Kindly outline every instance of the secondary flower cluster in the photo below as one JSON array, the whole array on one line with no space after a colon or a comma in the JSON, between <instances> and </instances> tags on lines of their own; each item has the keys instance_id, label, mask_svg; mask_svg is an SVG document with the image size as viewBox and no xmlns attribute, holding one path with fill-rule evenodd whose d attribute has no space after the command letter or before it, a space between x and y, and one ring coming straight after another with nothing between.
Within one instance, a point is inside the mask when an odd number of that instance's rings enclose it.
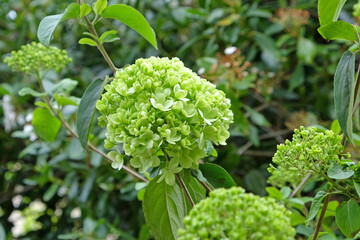
<instances>
[{"instance_id":1,"label":"secondary flower cluster","mask_svg":"<svg viewBox=\"0 0 360 240\"><path fill-rule=\"evenodd\" d=\"M61 50L55 47L51 47L47 48L40 43L32 42L33 43L22 46L20 50L11 52L11 56L5 58L4 62L8 64L10 68L14 71L23 72L29 74L35 74L48 70L52 69L58 72L64 68L71 60L67 55L66 50Z\"/></svg>"},{"instance_id":2,"label":"secondary flower cluster","mask_svg":"<svg viewBox=\"0 0 360 240\"><path fill-rule=\"evenodd\" d=\"M271 198L263 198L250 193L246 194L243 188L238 187L234 187L230 189L217 189L211 192L209 197L196 204L187 217L184 218L184 229L179 229L179 240L196 239L238 239L245 240L249 239L274 240L293 240L295 236L295 229L292 228L290 222L290 213L284 206L277 204L275 200Z\"/></svg>"},{"instance_id":3,"label":"secondary flower cluster","mask_svg":"<svg viewBox=\"0 0 360 240\"><path fill-rule=\"evenodd\" d=\"M230 100L226 98L224 92L217 90L215 86L206 80L201 78L189 69L177 58L172 59L152 57L148 59L138 59L135 64L126 67L115 74L115 79L105 87L106 91L98 102L96 106L102 115L99 119L99 124L103 127L107 127L105 146L108 150L115 145L122 144L126 155L134 157L130 160L131 165L143 172L152 167L160 166L159 156L164 150L171 159L171 163L167 162L163 172L170 176L164 180L173 179L171 175L181 170L178 165L184 168L197 167L199 159L206 155L204 150L210 142L225 145L225 141L229 136L228 128L233 119L233 114L230 108Z\"/></svg>"},{"instance_id":4,"label":"secondary flower cluster","mask_svg":"<svg viewBox=\"0 0 360 240\"><path fill-rule=\"evenodd\" d=\"M327 172L328 168L335 162L340 162L339 156L350 157L349 153L343 155L344 146L341 144L342 136L336 134L332 131L328 130L324 132L318 132L317 129L312 127L307 129L300 127L300 129L295 129L292 141L286 140L284 144L278 145L277 150L272 160L272 161L278 165L277 169L272 164L268 170L274 174L273 180L278 180L280 177L286 170L296 172L298 176L311 172ZM283 181L292 180L283 175ZM289 174L290 177L294 175ZM270 176L270 183L272 180Z\"/></svg>"}]
</instances>

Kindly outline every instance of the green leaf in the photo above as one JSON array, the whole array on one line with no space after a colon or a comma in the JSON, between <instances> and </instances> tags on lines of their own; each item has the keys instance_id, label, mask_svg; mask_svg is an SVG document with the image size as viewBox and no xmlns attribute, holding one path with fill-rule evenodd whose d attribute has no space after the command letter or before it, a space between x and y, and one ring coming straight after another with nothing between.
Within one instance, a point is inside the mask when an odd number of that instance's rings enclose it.
<instances>
[{"instance_id":1,"label":"green leaf","mask_svg":"<svg viewBox=\"0 0 360 240\"><path fill-rule=\"evenodd\" d=\"M342 56L338 65L336 71L334 78L334 98L336 115L338 119L341 129L344 133L347 138L353 143L353 133L352 114L355 86L354 82L355 68L355 54L347 50Z\"/></svg>"},{"instance_id":2,"label":"green leaf","mask_svg":"<svg viewBox=\"0 0 360 240\"><path fill-rule=\"evenodd\" d=\"M101 79L97 79L91 83L85 91L80 102L77 114L76 125L77 130L79 137L80 142L83 148L86 149L89 133L90 135L90 127L94 117L96 103L99 98L101 93L103 89L103 83L105 83Z\"/></svg>"},{"instance_id":3,"label":"green leaf","mask_svg":"<svg viewBox=\"0 0 360 240\"><path fill-rule=\"evenodd\" d=\"M41 93L34 90L28 87L24 87L26 88L23 88L18 92L20 96L30 95L34 97L42 97L47 95L47 93Z\"/></svg>"},{"instance_id":4,"label":"green leaf","mask_svg":"<svg viewBox=\"0 0 360 240\"><path fill-rule=\"evenodd\" d=\"M85 3L83 3L80 7L80 17L82 18L89 14L92 10L91 6Z\"/></svg>"},{"instance_id":5,"label":"green leaf","mask_svg":"<svg viewBox=\"0 0 360 240\"><path fill-rule=\"evenodd\" d=\"M236 186L236 184L229 174L225 169L218 165L211 163L206 163L204 164L200 164L199 167L203 175L214 188L229 188L233 186Z\"/></svg>"},{"instance_id":6,"label":"green leaf","mask_svg":"<svg viewBox=\"0 0 360 240\"><path fill-rule=\"evenodd\" d=\"M2 224L0 222L0 240L6 240L6 233L4 228Z\"/></svg>"},{"instance_id":7,"label":"green leaf","mask_svg":"<svg viewBox=\"0 0 360 240\"><path fill-rule=\"evenodd\" d=\"M335 162L328 170L327 173L328 177L329 177L333 179L345 179L349 178L354 175L354 171L350 169L344 170L342 165L338 164L340 163Z\"/></svg>"},{"instance_id":8,"label":"green leaf","mask_svg":"<svg viewBox=\"0 0 360 240\"><path fill-rule=\"evenodd\" d=\"M143 15L139 12L133 8L124 4L118 4L109 6L103 11L102 16L104 18L110 18L118 20L122 22L128 26L132 28L142 36L157 49L157 45L155 32L153 30Z\"/></svg>"},{"instance_id":9,"label":"green leaf","mask_svg":"<svg viewBox=\"0 0 360 240\"><path fill-rule=\"evenodd\" d=\"M360 184L356 182L354 181L356 180L353 180L354 184L354 186L359 197L360 197Z\"/></svg>"},{"instance_id":10,"label":"green leaf","mask_svg":"<svg viewBox=\"0 0 360 240\"><path fill-rule=\"evenodd\" d=\"M302 63L298 63L296 66L295 70L291 76L289 83L289 91L293 91L296 88L300 86L304 83L305 77L304 71L304 67Z\"/></svg>"},{"instance_id":11,"label":"green leaf","mask_svg":"<svg viewBox=\"0 0 360 240\"><path fill-rule=\"evenodd\" d=\"M3 83L1 84L0 85L0 96L3 95L11 94L11 87L7 84Z\"/></svg>"},{"instance_id":12,"label":"green leaf","mask_svg":"<svg viewBox=\"0 0 360 240\"><path fill-rule=\"evenodd\" d=\"M120 39L116 34L117 32L116 30L113 30L105 32L101 35L100 40L102 43L105 42L113 42L117 40L121 40Z\"/></svg>"},{"instance_id":13,"label":"green leaf","mask_svg":"<svg viewBox=\"0 0 360 240\"><path fill-rule=\"evenodd\" d=\"M274 198L280 200L283 198L283 195L277 188L273 187L267 187L266 190L268 192L269 196Z\"/></svg>"},{"instance_id":14,"label":"green leaf","mask_svg":"<svg viewBox=\"0 0 360 240\"><path fill-rule=\"evenodd\" d=\"M181 172L181 176L192 198L195 204L206 198L206 189L200 184L198 180L195 179L192 175L190 170L186 169L185 170Z\"/></svg>"},{"instance_id":15,"label":"green leaf","mask_svg":"<svg viewBox=\"0 0 360 240\"><path fill-rule=\"evenodd\" d=\"M43 196L43 200L46 202L52 199L52 198L57 192L60 186L58 183L53 183L47 190L44 194Z\"/></svg>"},{"instance_id":16,"label":"green leaf","mask_svg":"<svg viewBox=\"0 0 360 240\"><path fill-rule=\"evenodd\" d=\"M95 168L93 168L87 177L82 190L78 199L81 203L85 203L86 202L93 187L94 183L96 179L97 173Z\"/></svg>"},{"instance_id":17,"label":"green leaf","mask_svg":"<svg viewBox=\"0 0 360 240\"><path fill-rule=\"evenodd\" d=\"M347 0L319 0L318 5L318 13L319 17L320 25L323 26L332 22L336 22L338 18L342 8Z\"/></svg>"},{"instance_id":18,"label":"green leaf","mask_svg":"<svg viewBox=\"0 0 360 240\"><path fill-rule=\"evenodd\" d=\"M54 97L57 103L61 106L71 105L78 106L80 102L81 99L74 97L68 97L57 94L55 94Z\"/></svg>"},{"instance_id":19,"label":"green leaf","mask_svg":"<svg viewBox=\"0 0 360 240\"><path fill-rule=\"evenodd\" d=\"M300 224L305 223L306 219L305 218L303 215L295 211L293 211L290 218L291 224L291 226L295 226Z\"/></svg>"},{"instance_id":20,"label":"green leaf","mask_svg":"<svg viewBox=\"0 0 360 240\"><path fill-rule=\"evenodd\" d=\"M159 176L150 181L150 182L146 189L143 201L143 209L146 222L151 230L156 239L160 239L173 240L178 239L177 230L184 227L183 222L183 218L187 215L185 199L182 191L177 181L173 186L168 185L164 180L159 183L157 183Z\"/></svg>"},{"instance_id":21,"label":"green leaf","mask_svg":"<svg viewBox=\"0 0 360 240\"><path fill-rule=\"evenodd\" d=\"M360 207L354 200L350 200L345 202L344 202L337 208L335 212L335 216L336 222L341 231L346 237L351 238L355 236L360 230Z\"/></svg>"},{"instance_id":22,"label":"green leaf","mask_svg":"<svg viewBox=\"0 0 360 240\"><path fill-rule=\"evenodd\" d=\"M70 79L71 78L65 78L67 79L62 79L61 81L54 85L51 91L53 93L69 93L78 85L78 81Z\"/></svg>"},{"instance_id":23,"label":"green leaf","mask_svg":"<svg viewBox=\"0 0 360 240\"><path fill-rule=\"evenodd\" d=\"M65 13L55 15L51 15L43 18L40 23L38 28L37 35L40 42L45 46L49 46L50 41L54 31L58 24L61 22L71 18L77 19L79 15L80 11L80 7L77 3L73 3L68 6L68 8L63 12Z\"/></svg>"},{"instance_id":24,"label":"green leaf","mask_svg":"<svg viewBox=\"0 0 360 240\"><path fill-rule=\"evenodd\" d=\"M89 38L81 38L78 43L81 44L86 44L90 46L95 46L97 45L95 41Z\"/></svg>"},{"instance_id":25,"label":"green leaf","mask_svg":"<svg viewBox=\"0 0 360 240\"><path fill-rule=\"evenodd\" d=\"M297 51L296 51L298 59L302 60L305 64L312 64L315 56L316 56L317 50L315 43L312 40L304 38L305 37L300 37L297 43Z\"/></svg>"},{"instance_id":26,"label":"green leaf","mask_svg":"<svg viewBox=\"0 0 360 240\"><path fill-rule=\"evenodd\" d=\"M55 117L50 113L48 109L38 108L34 110L33 115L32 124L34 128L34 130L38 137L39 137L45 141L50 142L54 141L61 126L61 121Z\"/></svg>"},{"instance_id":27,"label":"green leaf","mask_svg":"<svg viewBox=\"0 0 360 240\"><path fill-rule=\"evenodd\" d=\"M316 195L313 200L310 208L309 215L306 221L308 222L312 220L317 214L321 206L322 201L325 196L328 193L324 191L318 191Z\"/></svg>"},{"instance_id":28,"label":"green leaf","mask_svg":"<svg viewBox=\"0 0 360 240\"><path fill-rule=\"evenodd\" d=\"M72 18L75 19L77 19L79 17L80 11L80 7L78 3L71 3L68 7L64 12L64 14L61 20L61 22Z\"/></svg>"},{"instance_id":29,"label":"green leaf","mask_svg":"<svg viewBox=\"0 0 360 240\"><path fill-rule=\"evenodd\" d=\"M347 22L343 21L336 21L338 22L333 22L318 28L318 31L323 38L327 40L341 39L346 40L354 41L358 40L358 34L356 28L351 24Z\"/></svg>"},{"instance_id":30,"label":"green leaf","mask_svg":"<svg viewBox=\"0 0 360 240\"><path fill-rule=\"evenodd\" d=\"M334 120L331 124L330 130L334 132L336 134L340 134L341 130L338 120Z\"/></svg>"},{"instance_id":31,"label":"green leaf","mask_svg":"<svg viewBox=\"0 0 360 240\"><path fill-rule=\"evenodd\" d=\"M96 3L93 4L93 9L96 15L101 15L101 14L107 6L107 0L97 0Z\"/></svg>"}]
</instances>

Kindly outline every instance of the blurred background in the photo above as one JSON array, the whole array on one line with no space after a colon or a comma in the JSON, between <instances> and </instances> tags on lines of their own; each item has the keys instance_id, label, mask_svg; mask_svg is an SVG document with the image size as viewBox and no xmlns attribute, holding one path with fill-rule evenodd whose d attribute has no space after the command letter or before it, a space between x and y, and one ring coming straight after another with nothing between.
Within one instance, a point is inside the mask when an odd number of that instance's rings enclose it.
<instances>
[{"instance_id":1,"label":"blurred background","mask_svg":"<svg viewBox=\"0 0 360 240\"><path fill-rule=\"evenodd\" d=\"M278 144L290 137L294 128L313 125L328 129L335 118L332 96L333 76L342 52L351 46L346 42L336 41L326 42L318 33L317 0L186 0L182 1L168 0L127 1L109 0L109 4L123 3L134 7L144 15L156 32L159 51L155 49L134 31L120 22L108 20L96 26L99 33L116 28L121 40L104 45L116 66L120 67L134 63L135 59L153 56L178 57L190 68L222 89L231 100L235 119L231 127L231 135L227 146L216 147L219 156L206 159L224 167L239 185L258 195L266 195L268 173L267 168ZM0 70L0 239L152 239L148 228L145 224L138 192L142 186L123 172L112 169L108 163L96 154L84 152L78 141L67 136L66 131L62 128L55 142L49 144L39 140L33 130L31 122L35 99L30 96L19 97L18 91L25 86L37 87L34 79L12 72L1 60ZM37 40L36 33L40 20L48 15L61 13L72 0L1 0L0 5L0 55L2 61L12 50L17 50L23 45ZM78 44L83 31L73 20L62 23L56 30L51 45L66 50L73 60L61 74L52 73L48 76L50 83L53 79L70 78L78 81L78 87L71 93L80 98L84 90L96 78L112 73L97 49ZM353 5L357 2L348 0L339 18L352 23L360 20L353 16ZM105 132L95 122L91 138L94 143L101 148ZM62 112L69 122L74 123L76 108L68 107ZM318 186L311 183L304 188L311 194ZM311 233L298 226L298 231L306 239ZM359 155L354 149L348 148L355 159Z\"/></svg>"}]
</instances>

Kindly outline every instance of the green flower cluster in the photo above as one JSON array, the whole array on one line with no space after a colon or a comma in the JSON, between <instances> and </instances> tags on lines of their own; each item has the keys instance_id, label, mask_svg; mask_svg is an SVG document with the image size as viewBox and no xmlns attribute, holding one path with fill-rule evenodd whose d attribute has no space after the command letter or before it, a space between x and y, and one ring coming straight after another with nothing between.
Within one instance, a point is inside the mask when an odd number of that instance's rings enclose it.
<instances>
[{"instance_id":1,"label":"green flower cluster","mask_svg":"<svg viewBox=\"0 0 360 240\"><path fill-rule=\"evenodd\" d=\"M324 132L318 132L317 129L312 127L307 129L300 127L300 129L295 129L292 141L286 140L284 144L277 145L277 151L273 157L272 161L278 165L276 169L271 163L268 171L274 174L273 180L280 178L281 173L288 171L297 172L297 176L303 175L310 172L327 172L328 168L335 162L340 162L339 156L343 156L350 159L350 153L343 154L344 146L341 144L342 136L336 134L332 131L328 130ZM287 177L283 176L285 181ZM293 175L289 174L290 178Z\"/></svg>"},{"instance_id":2,"label":"green flower cluster","mask_svg":"<svg viewBox=\"0 0 360 240\"><path fill-rule=\"evenodd\" d=\"M274 198L263 198L249 193L248 195L241 187L235 187L228 189L217 189L211 192L209 197L196 204L187 217L184 218L184 229L179 229L179 240L221 239L244 240L250 239L269 240L293 240L296 232L291 226L290 221L290 213L284 206L277 204Z\"/></svg>"},{"instance_id":3,"label":"green flower cluster","mask_svg":"<svg viewBox=\"0 0 360 240\"><path fill-rule=\"evenodd\" d=\"M170 158L172 163L167 161L162 173L168 176L165 180L171 184L172 175L184 168L197 168L199 159L207 155L204 151L209 143L225 145L225 141L229 136L228 128L233 119L233 114L230 108L230 100L226 98L224 92L217 90L215 86L206 80L201 78L189 69L177 58L172 59L152 57L148 59L138 59L135 64L126 67L115 74L115 79L105 87L106 91L96 105L102 116L98 118L100 126L107 127L105 146L108 150L116 145L122 144L126 155L134 157L129 161L133 167L138 168L144 173L148 168L160 166L161 161L159 157L164 150ZM181 169L177 168L180 163Z\"/></svg>"},{"instance_id":4,"label":"green flower cluster","mask_svg":"<svg viewBox=\"0 0 360 240\"><path fill-rule=\"evenodd\" d=\"M64 68L72 59L68 57L65 50L61 50L55 47L51 47L47 48L40 43L32 42L33 43L22 46L20 50L11 52L11 56L5 58L4 62L8 64L10 68L14 71L23 72L29 74L37 74L43 71L52 69L58 72Z\"/></svg>"},{"instance_id":5,"label":"green flower cluster","mask_svg":"<svg viewBox=\"0 0 360 240\"><path fill-rule=\"evenodd\" d=\"M356 3L353 7L353 16L358 17L360 17L360 1L357 2L359 3Z\"/></svg>"}]
</instances>

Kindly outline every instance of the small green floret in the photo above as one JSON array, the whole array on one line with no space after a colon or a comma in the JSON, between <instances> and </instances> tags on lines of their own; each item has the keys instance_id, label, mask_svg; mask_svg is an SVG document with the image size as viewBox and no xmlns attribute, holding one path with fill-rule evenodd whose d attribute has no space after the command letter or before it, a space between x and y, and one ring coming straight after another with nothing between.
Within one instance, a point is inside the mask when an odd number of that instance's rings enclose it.
<instances>
[{"instance_id":1,"label":"small green floret","mask_svg":"<svg viewBox=\"0 0 360 240\"><path fill-rule=\"evenodd\" d=\"M40 71L54 70L58 72L64 68L68 63L72 61L67 55L66 50L61 50L55 47L46 47L39 43L31 42L33 43L22 46L20 50L11 52L11 56L5 57L4 62L8 64L11 69L16 72L22 72L28 74L38 74L42 72Z\"/></svg>"},{"instance_id":2,"label":"small green floret","mask_svg":"<svg viewBox=\"0 0 360 240\"><path fill-rule=\"evenodd\" d=\"M271 198L263 198L249 193L248 195L241 187L234 187L230 189L217 189L211 192L209 197L196 204L184 221L185 228L179 230L179 240L221 239L242 240L252 239L257 240L293 240L296 232L291 226L290 219L291 212Z\"/></svg>"},{"instance_id":3,"label":"small green floret","mask_svg":"<svg viewBox=\"0 0 360 240\"><path fill-rule=\"evenodd\" d=\"M341 144L342 136L336 134L332 131L328 130L324 132L318 132L316 128L311 127L307 129L300 127L300 129L295 129L292 141L286 139L285 144L281 144L277 146L277 151L273 157L272 161L278 165L276 169L272 164L268 170L274 175L269 178L269 182L275 185L279 186L288 182L296 184L294 181L299 181L308 173L319 173L321 172L326 173L331 165L336 162L340 162L339 156L350 157L349 153L345 154L343 153L344 149L343 145Z\"/></svg>"},{"instance_id":4,"label":"small green floret","mask_svg":"<svg viewBox=\"0 0 360 240\"><path fill-rule=\"evenodd\" d=\"M359 3L356 3L353 7L353 16L358 17L360 17L360 1L357 2Z\"/></svg>"},{"instance_id":5,"label":"small green floret","mask_svg":"<svg viewBox=\"0 0 360 240\"><path fill-rule=\"evenodd\" d=\"M115 74L115 79L105 87L106 91L96 105L102 115L99 119L99 124L107 129L105 146L108 150L117 145L122 144L126 155L131 156L130 164L144 172L151 167L157 167L163 162L166 183L173 183L173 175L183 168L197 167L199 159L206 156L205 152L208 142L225 145L229 135L228 128L233 119L233 114L230 108L230 100L226 98L224 92L217 90L215 86L206 80L201 78L188 68L177 58L170 59L152 57L148 59L138 59L135 64L126 67ZM159 158L163 149L171 159L171 164L163 157Z\"/></svg>"}]
</instances>

